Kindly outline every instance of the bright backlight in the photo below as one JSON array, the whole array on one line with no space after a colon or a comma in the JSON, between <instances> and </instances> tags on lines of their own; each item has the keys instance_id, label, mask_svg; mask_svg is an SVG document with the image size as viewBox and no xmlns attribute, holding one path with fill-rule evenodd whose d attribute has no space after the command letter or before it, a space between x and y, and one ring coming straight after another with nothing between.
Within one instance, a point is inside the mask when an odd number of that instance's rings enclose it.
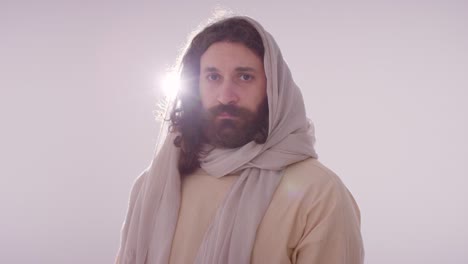
<instances>
[{"instance_id":1,"label":"bright backlight","mask_svg":"<svg viewBox=\"0 0 468 264\"><path fill-rule=\"evenodd\" d=\"M178 74L175 72L168 72L160 81L160 87L165 97L171 101L175 98L180 88L181 84Z\"/></svg>"}]
</instances>

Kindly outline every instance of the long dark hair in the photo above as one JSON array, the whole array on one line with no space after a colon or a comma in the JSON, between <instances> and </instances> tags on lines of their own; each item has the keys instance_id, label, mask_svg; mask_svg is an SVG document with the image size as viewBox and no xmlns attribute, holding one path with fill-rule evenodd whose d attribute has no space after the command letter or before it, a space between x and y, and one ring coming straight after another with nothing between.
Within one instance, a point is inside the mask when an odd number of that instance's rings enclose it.
<instances>
[{"instance_id":1,"label":"long dark hair","mask_svg":"<svg viewBox=\"0 0 468 264\"><path fill-rule=\"evenodd\" d=\"M170 115L170 131L180 133L173 142L175 146L180 147L181 151L178 165L179 171L182 175L191 173L200 166L199 161L200 157L208 153L203 152L201 148L204 141L202 133L201 121L201 113L202 107L200 99L199 90L200 59L203 53L214 43L223 41L239 43L243 44L254 52L263 62L264 54L264 46L260 35L253 25L241 18L234 17L221 20L206 27L193 38L181 60L180 65L180 73L183 86L182 90L177 97ZM258 135L253 139L258 143L265 143L268 131L268 109L266 109L266 128L259 131L260 135Z\"/></svg>"}]
</instances>

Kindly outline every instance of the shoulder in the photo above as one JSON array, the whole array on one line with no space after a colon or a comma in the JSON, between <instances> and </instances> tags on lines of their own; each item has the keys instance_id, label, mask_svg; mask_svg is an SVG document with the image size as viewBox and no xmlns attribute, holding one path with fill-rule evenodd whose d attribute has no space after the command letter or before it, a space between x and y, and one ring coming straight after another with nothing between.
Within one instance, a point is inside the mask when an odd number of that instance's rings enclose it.
<instances>
[{"instance_id":1,"label":"shoulder","mask_svg":"<svg viewBox=\"0 0 468 264\"><path fill-rule=\"evenodd\" d=\"M337 174L316 159L312 158L293 164L286 168L280 186L281 192L286 192L289 200L292 196L295 200L300 200L300 209L303 213L307 214L318 209L328 211L333 210L344 211L348 211L354 215L359 219L360 215L358 207L351 193L343 183Z\"/></svg>"},{"instance_id":2,"label":"shoulder","mask_svg":"<svg viewBox=\"0 0 468 264\"><path fill-rule=\"evenodd\" d=\"M294 174L300 176L298 177L307 175L309 179L311 175L312 174L318 177L330 177L331 175L335 175L336 176L332 171L315 158L309 158L302 161L297 162L290 165L286 168L286 174Z\"/></svg>"},{"instance_id":3,"label":"shoulder","mask_svg":"<svg viewBox=\"0 0 468 264\"><path fill-rule=\"evenodd\" d=\"M364 254L360 229L360 212L358 206L350 192L335 173L316 159L309 159L290 165L286 169L278 190L281 194L281 199L290 208L294 208L291 224L292 228L288 234L289 244L292 249L291 259L301 260L300 262L338 263L338 259L345 259L350 263L361 263ZM320 247L320 251L315 250Z\"/></svg>"},{"instance_id":4,"label":"shoulder","mask_svg":"<svg viewBox=\"0 0 468 264\"><path fill-rule=\"evenodd\" d=\"M324 165L318 160L313 158L311 158L295 163L287 167L284 173L283 177L283 181L288 184L300 184L304 188L313 187L322 188L326 186L332 186L335 188L339 188L343 186L343 184L339 177L330 169Z\"/></svg>"},{"instance_id":5,"label":"shoulder","mask_svg":"<svg viewBox=\"0 0 468 264\"><path fill-rule=\"evenodd\" d=\"M130 194L129 204L132 209L142 189L146 180L148 172L145 170L136 178L132 186Z\"/></svg>"}]
</instances>

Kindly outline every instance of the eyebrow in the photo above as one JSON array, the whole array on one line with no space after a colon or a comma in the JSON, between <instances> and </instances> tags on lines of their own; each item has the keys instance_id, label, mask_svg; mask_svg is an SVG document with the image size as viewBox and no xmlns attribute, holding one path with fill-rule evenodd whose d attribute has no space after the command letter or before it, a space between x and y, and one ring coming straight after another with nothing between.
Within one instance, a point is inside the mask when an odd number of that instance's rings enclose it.
<instances>
[{"instance_id":1,"label":"eyebrow","mask_svg":"<svg viewBox=\"0 0 468 264\"><path fill-rule=\"evenodd\" d=\"M250 67L238 67L234 70L241 72L255 72L256 70L254 68Z\"/></svg>"},{"instance_id":2,"label":"eyebrow","mask_svg":"<svg viewBox=\"0 0 468 264\"><path fill-rule=\"evenodd\" d=\"M236 66L235 71L240 72L256 72L256 70L254 68L250 67L237 67ZM204 72L215 72L220 71L215 67L205 67L203 71Z\"/></svg>"}]
</instances>

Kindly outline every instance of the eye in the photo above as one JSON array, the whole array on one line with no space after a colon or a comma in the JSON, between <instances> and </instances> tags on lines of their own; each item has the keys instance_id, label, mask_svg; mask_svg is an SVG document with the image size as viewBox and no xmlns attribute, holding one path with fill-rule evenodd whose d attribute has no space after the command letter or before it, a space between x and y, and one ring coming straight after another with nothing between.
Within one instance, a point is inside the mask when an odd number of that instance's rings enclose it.
<instances>
[{"instance_id":1,"label":"eye","mask_svg":"<svg viewBox=\"0 0 468 264\"><path fill-rule=\"evenodd\" d=\"M211 81L216 81L220 79L220 78L219 74L215 73L210 73L212 74L207 75L207 79Z\"/></svg>"},{"instance_id":2,"label":"eye","mask_svg":"<svg viewBox=\"0 0 468 264\"><path fill-rule=\"evenodd\" d=\"M243 73L245 74L240 74L239 78L243 81L249 81L253 79L255 77L251 76L253 75L247 74Z\"/></svg>"}]
</instances>

